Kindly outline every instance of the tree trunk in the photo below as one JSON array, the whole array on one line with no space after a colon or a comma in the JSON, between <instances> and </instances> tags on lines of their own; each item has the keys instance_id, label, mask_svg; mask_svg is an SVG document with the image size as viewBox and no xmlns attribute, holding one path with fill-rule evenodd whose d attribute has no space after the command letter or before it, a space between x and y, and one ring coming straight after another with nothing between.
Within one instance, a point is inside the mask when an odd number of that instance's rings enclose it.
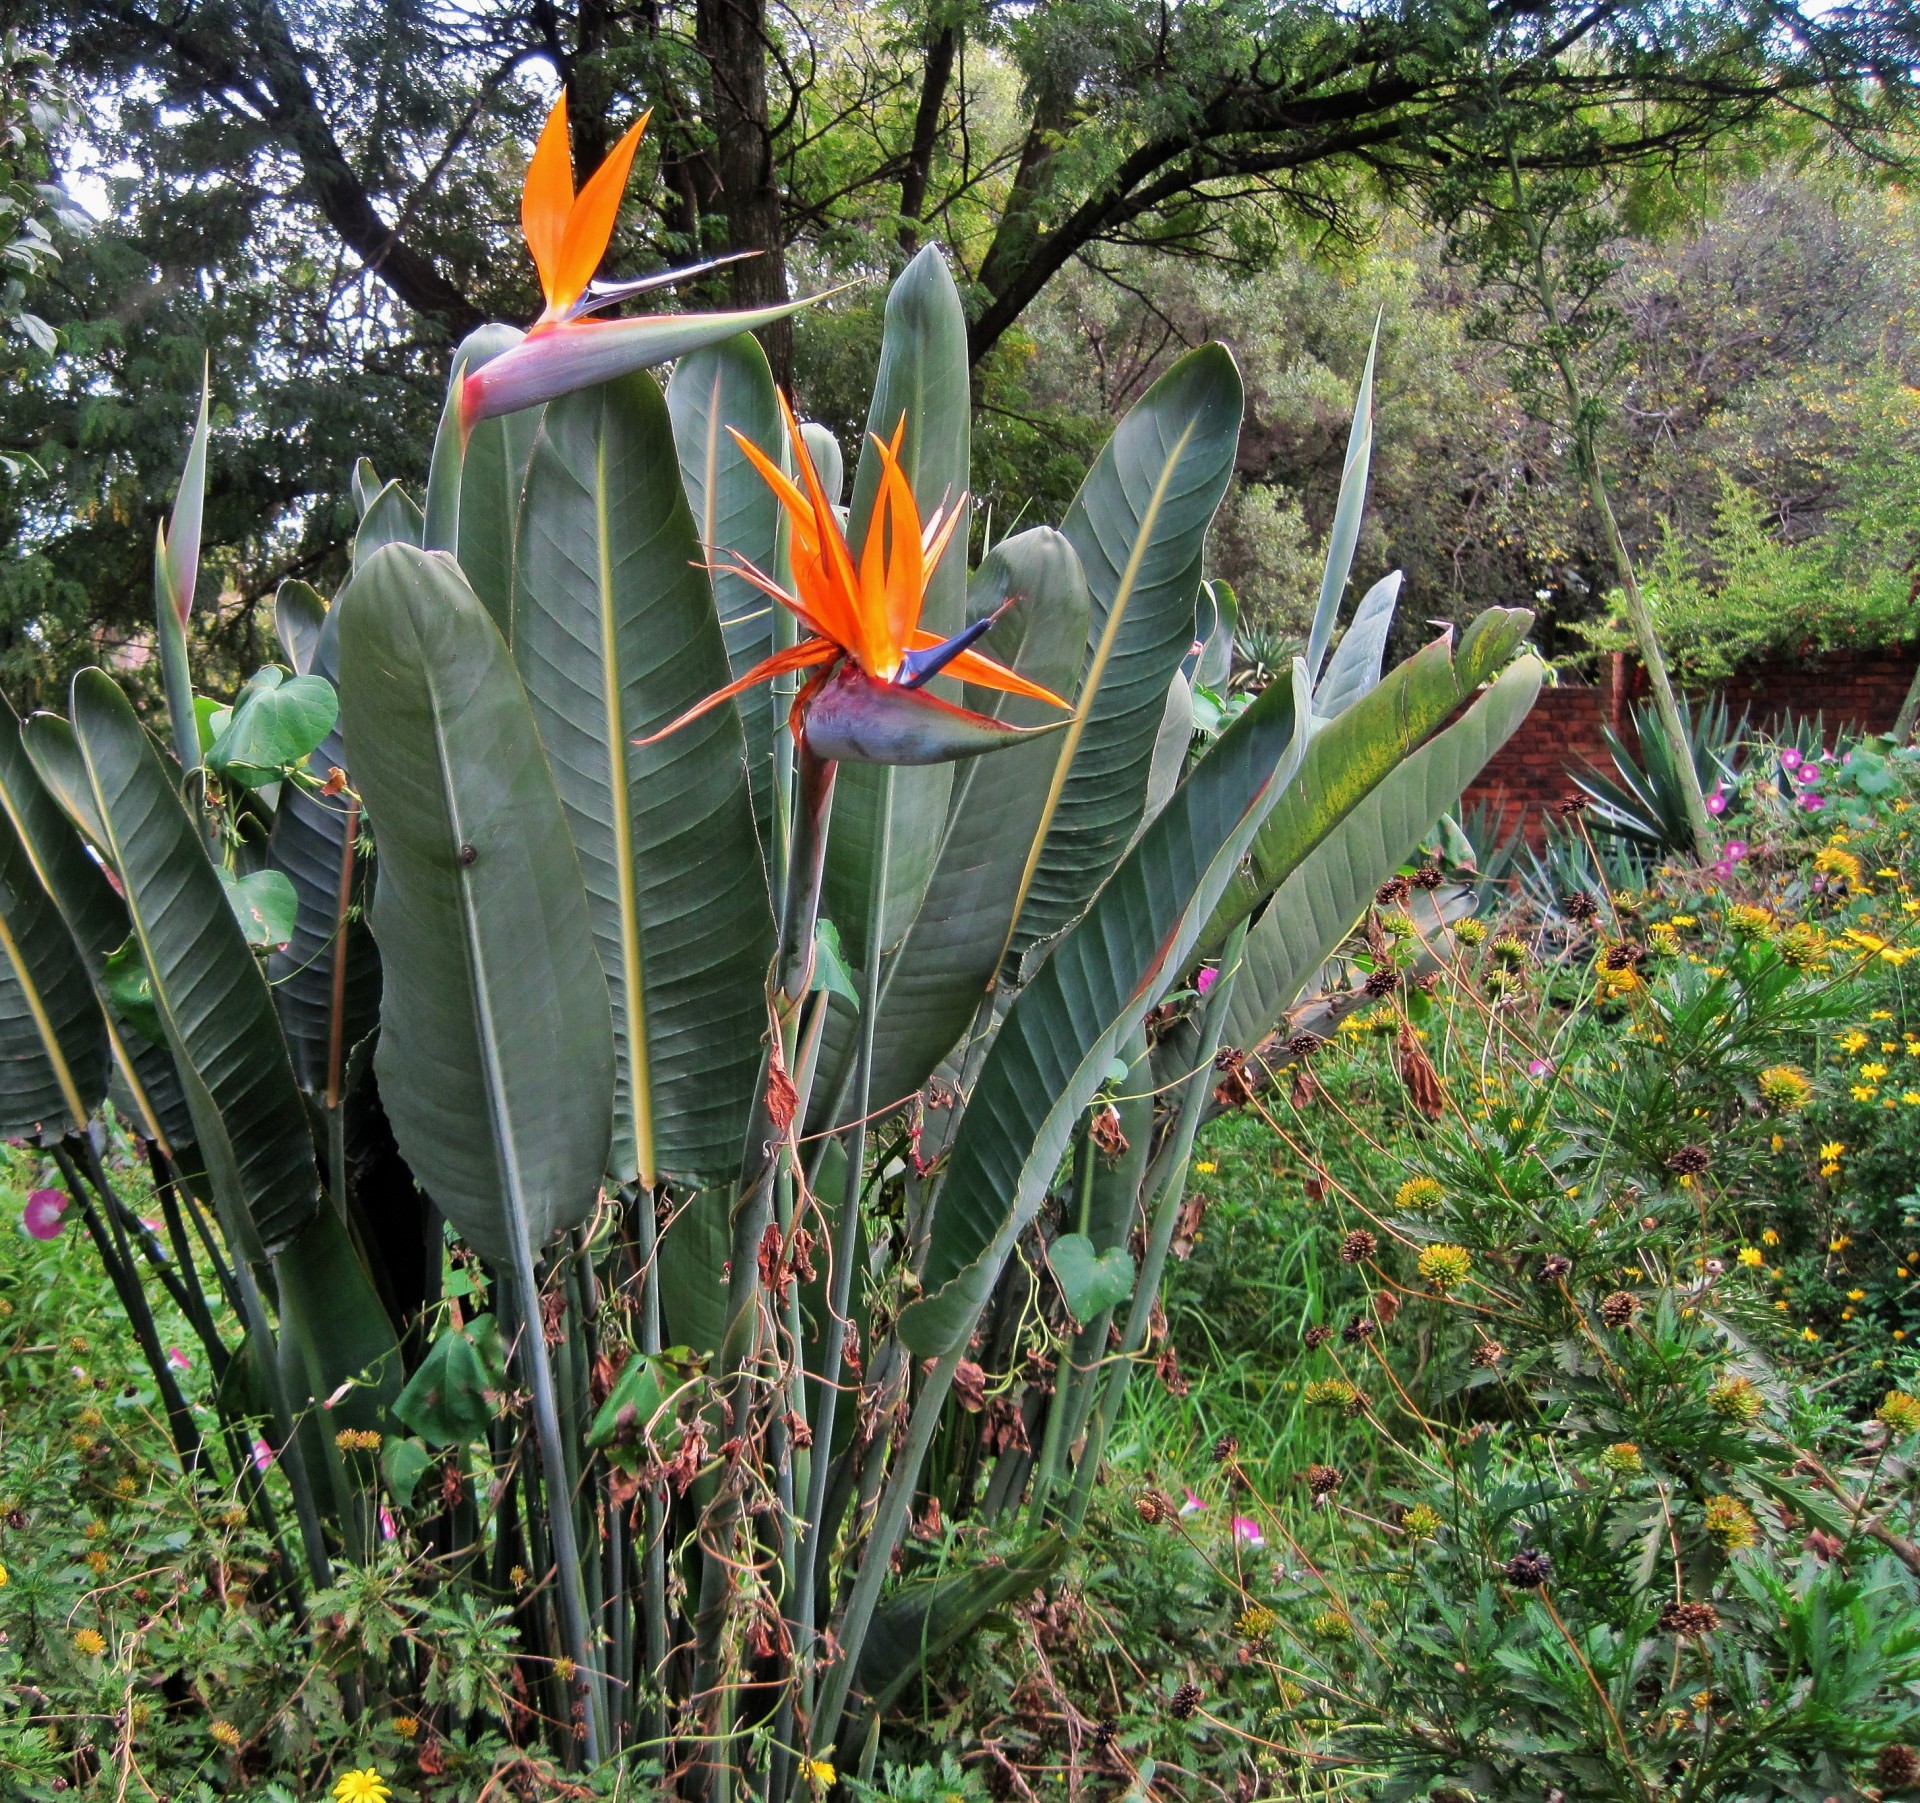
<instances>
[{"instance_id":1,"label":"tree trunk","mask_svg":"<svg viewBox=\"0 0 1920 1803\"><path fill-rule=\"evenodd\" d=\"M907 165L901 181L899 208L901 219L898 241L903 261L910 258L917 247L938 136L942 107L954 68L959 41L959 26L950 23L931 34Z\"/></svg>"},{"instance_id":2,"label":"tree trunk","mask_svg":"<svg viewBox=\"0 0 1920 1803\"><path fill-rule=\"evenodd\" d=\"M719 200L728 225L729 249L761 253L731 267L729 274L734 305L745 308L778 304L788 298L780 194L774 166L766 81L766 0L696 0L696 42L708 66L707 120L713 143L712 156L720 187ZM790 326L784 321L761 334L776 382L784 389L792 388L792 338Z\"/></svg>"}]
</instances>

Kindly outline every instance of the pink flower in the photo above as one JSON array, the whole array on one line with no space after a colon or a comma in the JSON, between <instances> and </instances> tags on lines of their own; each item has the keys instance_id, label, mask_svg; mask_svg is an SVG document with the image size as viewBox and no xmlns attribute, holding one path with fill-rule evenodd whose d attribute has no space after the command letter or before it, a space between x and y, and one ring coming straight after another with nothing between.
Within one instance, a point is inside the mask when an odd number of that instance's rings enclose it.
<instances>
[{"instance_id":1,"label":"pink flower","mask_svg":"<svg viewBox=\"0 0 1920 1803\"><path fill-rule=\"evenodd\" d=\"M1811 811L1818 810L1824 806L1824 798L1813 792L1803 792L1800 798L1800 804L1804 810Z\"/></svg>"},{"instance_id":2,"label":"pink flower","mask_svg":"<svg viewBox=\"0 0 1920 1803\"><path fill-rule=\"evenodd\" d=\"M1218 977L1217 969L1206 967L1199 971L1196 981L1197 992L1202 996L1206 995Z\"/></svg>"},{"instance_id":3,"label":"pink flower","mask_svg":"<svg viewBox=\"0 0 1920 1803\"><path fill-rule=\"evenodd\" d=\"M395 1520L389 1508L383 1505L380 1510L380 1519L383 1538L390 1541L396 1537L397 1531Z\"/></svg>"},{"instance_id":4,"label":"pink flower","mask_svg":"<svg viewBox=\"0 0 1920 1803\"><path fill-rule=\"evenodd\" d=\"M1531 1061L1527 1067L1529 1076L1537 1079L1552 1075L1555 1067L1551 1061L1537 1058Z\"/></svg>"},{"instance_id":5,"label":"pink flower","mask_svg":"<svg viewBox=\"0 0 1920 1803\"><path fill-rule=\"evenodd\" d=\"M1708 812L1712 815L1717 816L1723 813L1727 806L1727 798L1722 790L1716 788L1715 792L1706 799L1706 805Z\"/></svg>"},{"instance_id":6,"label":"pink flower","mask_svg":"<svg viewBox=\"0 0 1920 1803\"><path fill-rule=\"evenodd\" d=\"M1205 1510L1206 1505L1191 1488L1186 1488L1185 1493L1185 1500L1179 1512L1182 1517Z\"/></svg>"},{"instance_id":7,"label":"pink flower","mask_svg":"<svg viewBox=\"0 0 1920 1803\"><path fill-rule=\"evenodd\" d=\"M1810 763L1802 767L1798 775L1799 780L1804 787L1816 787L1822 779L1823 773L1817 766Z\"/></svg>"},{"instance_id":8,"label":"pink flower","mask_svg":"<svg viewBox=\"0 0 1920 1803\"><path fill-rule=\"evenodd\" d=\"M68 1204L68 1198L63 1192L52 1189L37 1189L29 1195L23 1211L23 1219L27 1232L34 1238L45 1241L55 1239L64 1228L63 1216Z\"/></svg>"},{"instance_id":9,"label":"pink flower","mask_svg":"<svg viewBox=\"0 0 1920 1803\"><path fill-rule=\"evenodd\" d=\"M257 1470L264 1473L270 1468L274 1461L275 1455L271 1445L263 1438L256 1438L253 1444L252 1452L253 1462Z\"/></svg>"},{"instance_id":10,"label":"pink flower","mask_svg":"<svg viewBox=\"0 0 1920 1803\"><path fill-rule=\"evenodd\" d=\"M168 1346L166 1353L166 1361L168 1365L179 1371L187 1371L190 1367L190 1361L187 1355L177 1346Z\"/></svg>"},{"instance_id":11,"label":"pink flower","mask_svg":"<svg viewBox=\"0 0 1920 1803\"><path fill-rule=\"evenodd\" d=\"M1264 1546L1264 1536L1258 1522L1252 1518L1237 1515L1232 1518L1231 1526L1234 1537L1252 1547Z\"/></svg>"},{"instance_id":12,"label":"pink flower","mask_svg":"<svg viewBox=\"0 0 1920 1803\"><path fill-rule=\"evenodd\" d=\"M1803 761L1801 753L1793 747L1787 747L1780 752L1780 761L1784 769L1792 771L1798 768Z\"/></svg>"},{"instance_id":13,"label":"pink flower","mask_svg":"<svg viewBox=\"0 0 1920 1803\"><path fill-rule=\"evenodd\" d=\"M1748 855L1748 846L1745 841L1731 840L1724 845L1721 856L1722 860L1730 864L1737 862Z\"/></svg>"}]
</instances>

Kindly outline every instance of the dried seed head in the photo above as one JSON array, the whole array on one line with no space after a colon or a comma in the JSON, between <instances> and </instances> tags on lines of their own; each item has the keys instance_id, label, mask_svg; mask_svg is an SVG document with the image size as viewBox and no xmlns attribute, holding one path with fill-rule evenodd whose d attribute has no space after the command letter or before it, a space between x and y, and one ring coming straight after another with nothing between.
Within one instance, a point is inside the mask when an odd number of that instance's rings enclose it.
<instances>
[{"instance_id":1,"label":"dried seed head","mask_svg":"<svg viewBox=\"0 0 1920 1803\"><path fill-rule=\"evenodd\" d=\"M1216 1463L1223 1464L1231 1460L1237 1455L1240 1443L1235 1435L1225 1434L1216 1441L1213 1448L1213 1458Z\"/></svg>"},{"instance_id":2,"label":"dried seed head","mask_svg":"<svg viewBox=\"0 0 1920 1803\"><path fill-rule=\"evenodd\" d=\"M1392 994L1400 985L1400 972L1392 965L1384 965L1371 972L1363 985L1363 992L1371 998L1378 999Z\"/></svg>"},{"instance_id":3,"label":"dried seed head","mask_svg":"<svg viewBox=\"0 0 1920 1803\"><path fill-rule=\"evenodd\" d=\"M1576 923L1585 923L1596 918L1599 910L1597 904L1591 895L1581 891L1577 891L1564 897L1561 905L1562 911L1569 920Z\"/></svg>"},{"instance_id":4,"label":"dried seed head","mask_svg":"<svg viewBox=\"0 0 1920 1803\"><path fill-rule=\"evenodd\" d=\"M1382 884L1376 892L1375 903L1381 907L1393 906L1404 902L1409 895L1411 886L1407 876L1395 875Z\"/></svg>"},{"instance_id":5,"label":"dried seed head","mask_svg":"<svg viewBox=\"0 0 1920 1803\"><path fill-rule=\"evenodd\" d=\"M1469 1363L1472 1368L1489 1369L1496 1367L1506 1355L1506 1350L1500 1342L1486 1338L1477 1343L1470 1354Z\"/></svg>"},{"instance_id":6,"label":"dried seed head","mask_svg":"<svg viewBox=\"0 0 1920 1803\"><path fill-rule=\"evenodd\" d=\"M1343 1263L1355 1264L1373 1259L1378 1251L1377 1237L1366 1229L1356 1229L1346 1233L1341 1247L1340 1256Z\"/></svg>"},{"instance_id":7,"label":"dried seed head","mask_svg":"<svg viewBox=\"0 0 1920 1803\"><path fill-rule=\"evenodd\" d=\"M1543 1550L1528 1548L1516 1553L1505 1565L1504 1574L1508 1582L1518 1588L1531 1589L1541 1588L1553 1577L1552 1559Z\"/></svg>"},{"instance_id":8,"label":"dried seed head","mask_svg":"<svg viewBox=\"0 0 1920 1803\"><path fill-rule=\"evenodd\" d=\"M1189 1681L1181 1684L1173 1694L1169 1704L1169 1713L1176 1721L1187 1721L1197 1712L1202 1693L1197 1685Z\"/></svg>"},{"instance_id":9,"label":"dried seed head","mask_svg":"<svg viewBox=\"0 0 1920 1803\"><path fill-rule=\"evenodd\" d=\"M1096 1752L1104 1754L1111 1749L1117 1738L1119 1732L1118 1723L1110 1718L1101 1720L1095 1727L1093 1735L1093 1744Z\"/></svg>"},{"instance_id":10,"label":"dried seed head","mask_svg":"<svg viewBox=\"0 0 1920 1803\"><path fill-rule=\"evenodd\" d=\"M1303 1031L1290 1037L1285 1044L1286 1052L1298 1059L1310 1058L1322 1048L1326 1042L1321 1036L1309 1031Z\"/></svg>"},{"instance_id":11,"label":"dried seed head","mask_svg":"<svg viewBox=\"0 0 1920 1803\"><path fill-rule=\"evenodd\" d=\"M1555 1284L1563 1281L1572 1270L1572 1260L1564 1254L1555 1253L1547 1256L1542 1260L1538 1273L1538 1281L1544 1284Z\"/></svg>"},{"instance_id":12,"label":"dried seed head","mask_svg":"<svg viewBox=\"0 0 1920 1803\"><path fill-rule=\"evenodd\" d=\"M1372 1341L1378 1330L1378 1324L1371 1315L1363 1314L1354 1317L1344 1324L1342 1331L1342 1339L1351 1345Z\"/></svg>"},{"instance_id":13,"label":"dried seed head","mask_svg":"<svg viewBox=\"0 0 1920 1803\"><path fill-rule=\"evenodd\" d=\"M1703 1635L1720 1627L1720 1618L1714 1605L1708 1602L1669 1599L1662 1604L1658 1617L1658 1625L1661 1631L1681 1637Z\"/></svg>"},{"instance_id":14,"label":"dried seed head","mask_svg":"<svg viewBox=\"0 0 1920 1803\"><path fill-rule=\"evenodd\" d=\"M1316 1350L1325 1344L1334 1337L1334 1328L1324 1325L1315 1325L1307 1328L1303 1336L1303 1342L1308 1350Z\"/></svg>"},{"instance_id":15,"label":"dried seed head","mask_svg":"<svg viewBox=\"0 0 1920 1803\"><path fill-rule=\"evenodd\" d=\"M1874 1770L1875 1781L1884 1790L1911 1790L1920 1784L1920 1755L1912 1746L1902 1743L1894 1743L1883 1748L1875 1763Z\"/></svg>"},{"instance_id":16,"label":"dried seed head","mask_svg":"<svg viewBox=\"0 0 1920 1803\"><path fill-rule=\"evenodd\" d=\"M1141 1492L1135 1497L1135 1510L1141 1521L1150 1526L1164 1524L1177 1518L1177 1508L1170 1498L1158 1490L1149 1489Z\"/></svg>"},{"instance_id":17,"label":"dried seed head","mask_svg":"<svg viewBox=\"0 0 1920 1803\"><path fill-rule=\"evenodd\" d=\"M1342 1473L1336 1468L1316 1463L1308 1467L1303 1476L1309 1493L1317 1502L1331 1495L1342 1483Z\"/></svg>"},{"instance_id":18,"label":"dried seed head","mask_svg":"<svg viewBox=\"0 0 1920 1803\"><path fill-rule=\"evenodd\" d=\"M1413 887L1420 890L1431 891L1441 886L1445 880L1445 874L1443 869L1438 863L1428 862L1422 864L1412 875L1410 880Z\"/></svg>"},{"instance_id":19,"label":"dried seed head","mask_svg":"<svg viewBox=\"0 0 1920 1803\"><path fill-rule=\"evenodd\" d=\"M1629 1292L1615 1291L1605 1296L1600 1303L1600 1314L1607 1326L1617 1329L1628 1325L1636 1318L1641 1306L1639 1299Z\"/></svg>"}]
</instances>

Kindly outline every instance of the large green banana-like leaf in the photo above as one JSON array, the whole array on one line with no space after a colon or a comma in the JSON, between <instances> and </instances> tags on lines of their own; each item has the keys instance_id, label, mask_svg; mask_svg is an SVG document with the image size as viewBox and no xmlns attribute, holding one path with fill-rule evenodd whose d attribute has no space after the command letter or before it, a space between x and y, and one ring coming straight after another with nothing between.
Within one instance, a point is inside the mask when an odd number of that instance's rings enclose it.
<instances>
[{"instance_id":1,"label":"large green banana-like leaf","mask_svg":"<svg viewBox=\"0 0 1920 1803\"><path fill-rule=\"evenodd\" d=\"M108 1046L104 1018L80 954L56 905L37 877L30 854L8 818L0 817L0 1133L11 1137L60 1133L82 1127L105 1096L108 1074Z\"/></svg>"},{"instance_id":2,"label":"large green banana-like leaf","mask_svg":"<svg viewBox=\"0 0 1920 1803\"><path fill-rule=\"evenodd\" d=\"M269 977L296 1074L303 1087L316 1095L338 1081L346 1056L377 1022L381 980L380 959L360 906L344 910L343 902L363 904L370 884L349 840L359 832L357 805L343 795L319 795L289 783L284 785L269 839L269 864L291 881L296 899L294 930L286 944L269 953ZM311 672L338 686L339 616L336 608L324 615L310 661ZM338 721L308 760L308 772L324 785L330 769L346 767L344 745Z\"/></svg>"},{"instance_id":3,"label":"large green banana-like leaf","mask_svg":"<svg viewBox=\"0 0 1920 1803\"><path fill-rule=\"evenodd\" d=\"M1331 720L1378 685L1387 640L1402 584L1402 574L1396 571L1381 579L1362 598L1315 691L1314 706L1316 720Z\"/></svg>"},{"instance_id":4,"label":"large green banana-like leaf","mask_svg":"<svg viewBox=\"0 0 1920 1803\"><path fill-rule=\"evenodd\" d=\"M917 1090L964 1033L996 977L1000 950L1011 927L1019 880L1062 740L1046 734L958 766L933 874L912 926L883 975L874 1048L875 1106ZM968 615L979 619L1012 602L989 638L993 654L1021 674L1063 695L1072 691L1084 654L1089 601L1077 558L1064 536L1040 526L1002 541L987 555L974 579ZM852 1014L837 1010L830 1018L815 1093L817 1118L836 1125L847 1110L842 1081L851 1061ZM1037 725L1057 716L1057 710L1031 699L969 688L965 704L1009 724Z\"/></svg>"},{"instance_id":5,"label":"large green banana-like leaf","mask_svg":"<svg viewBox=\"0 0 1920 1803\"><path fill-rule=\"evenodd\" d=\"M871 437L890 441L900 421L906 422L900 457L924 522L938 508L965 507L970 457L970 399L965 312L941 251L930 244L915 257L888 293L881 357L851 497L848 539L857 557L866 539L878 490L881 467ZM908 928L932 874L955 774L952 763L891 768L847 763L837 777L822 905L839 929L844 949L853 964L865 966L873 862L880 842L881 798L890 797L882 949L891 948ZM967 591L967 524L964 516L927 588L920 624L929 631L950 635L962 625Z\"/></svg>"},{"instance_id":6,"label":"large green banana-like leaf","mask_svg":"<svg viewBox=\"0 0 1920 1803\"><path fill-rule=\"evenodd\" d=\"M229 905L202 836L123 692L102 670L88 669L74 677L71 721L97 812L152 984L153 997L187 1100L195 1138L226 1233L238 1254L254 1258L279 1251L311 1220L320 1200L311 1136L267 984Z\"/></svg>"},{"instance_id":7,"label":"large green banana-like leaf","mask_svg":"<svg viewBox=\"0 0 1920 1803\"><path fill-rule=\"evenodd\" d=\"M1244 402L1240 375L1225 347L1210 343L1181 358L1125 417L1083 483L1062 528L1082 562L1092 599L1088 661L1021 884L1022 903L1008 949L1015 961L1069 925L1124 853L1142 818L1156 739L1165 716L1169 682L1192 646L1202 543L1231 472Z\"/></svg>"},{"instance_id":8,"label":"large green banana-like leaf","mask_svg":"<svg viewBox=\"0 0 1920 1803\"><path fill-rule=\"evenodd\" d=\"M311 584L297 579L289 579L280 583L275 593L274 614L275 633L283 655L297 676L307 674L312 668L314 655L327 611L326 601Z\"/></svg>"},{"instance_id":9,"label":"large green banana-like leaf","mask_svg":"<svg viewBox=\"0 0 1920 1803\"><path fill-rule=\"evenodd\" d=\"M962 1642L993 1611L1027 1596L1047 1581L1069 1551L1070 1542L1059 1530L1049 1529L1005 1561L985 1561L948 1576L920 1580L902 1586L873 1616L860 1659L858 1684L876 1710L889 1710L928 1662Z\"/></svg>"},{"instance_id":10,"label":"large green banana-like leaf","mask_svg":"<svg viewBox=\"0 0 1920 1803\"><path fill-rule=\"evenodd\" d=\"M1371 456L1373 380L1379 340L1379 323L1377 319L1357 394L1335 514L1330 531L1321 589L1310 631L1306 658L1309 680L1318 687L1324 655L1330 641L1350 572L1364 515Z\"/></svg>"},{"instance_id":11,"label":"large green banana-like leaf","mask_svg":"<svg viewBox=\"0 0 1920 1803\"><path fill-rule=\"evenodd\" d=\"M282 1335L279 1349L290 1395L315 1399L327 1439L340 1427L388 1429L385 1418L405 1379L395 1331L339 1215L332 1207L321 1208L275 1264Z\"/></svg>"},{"instance_id":12,"label":"large green banana-like leaf","mask_svg":"<svg viewBox=\"0 0 1920 1803\"><path fill-rule=\"evenodd\" d=\"M707 1354L718 1350L725 1335L728 1309L728 1289L725 1272L730 1246L729 1225L734 1192L731 1187L706 1189L674 1198L674 1210L658 1242L660 1300L666 1340Z\"/></svg>"},{"instance_id":13,"label":"large green banana-like leaf","mask_svg":"<svg viewBox=\"0 0 1920 1803\"><path fill-rule=\"evenodd\" d=\"M729 658L674 451L667 402L645 372L549 403L528 470L516 582L513 647L576 847L612 1008L618 1067L611 1172L621 1180L725 1183L738 1174L767 1031L766 982L776 934L753 814L742 728L734 708L717 708L655 744L639 743L729 681Z\"/></svg>"},{"instance_id":14,"label":"large green banana-like leaf","mask_svg":"<svg viewBox=\"0 0 1920 1803\"><path fill-rule=\"evenodd\" d=\"M67 787L93 811L83 766L67 720L52 714L37 716L23 729L9 707L0 702L0 804L41 885L58 908L98 1000L131 1119L171 1153L188 1146L193 1132L170 1053L132 1028L113 1005L106 984L108 958L128 940L130 929L126 909L62 805L39 776L40 757L63 772Z\"/></svg>"},{"instance_id":15,"label":"large green banana-like leaf","mask_svg":"<svg viewBox=\"0 0 1920 1803\"><path fill-rule=\"evenodd\" d=\"M424 528L423 510L405 491L398 481L389 481L379 491L364 513L353 542L353 561L356 566L366 561L377 550L390 543L421 544Z\"/></svg>"},{"instance_id":16,"label":"large green banana-like leaf","mask_svg":"<svg viewBox=\"0 0 1920 1803\"><path fill-rule=\"evenodd\" d=\"M607 1162L615 1079L611 1019L577 858L526 696L502 635L449 556L389 545L356 573L338 602L344 744L378 837L380 865L371 920L383 961L381 1029L375 1060L381 1096L403 1155L444 1214L487 1260L509 1268L591 1212Z\"/></svg>"},{"instance_id":17,"label":"large green banana-like leaf","mask_svg":"<svg viewBox=\"0 0 1920 1803\"><path fill-rule=\"evenodd\" d=\"M1531 710L1544 672L1537 658L1517 660L1454 724L1402 760L1289 871L1247 936L1222 1042L1247 1051L1274 1029L1305 986L1355 924L1380 885L1399 867Z\"/></svg>"},{"instance_id":18,"label":"large green banana-like leaf","mask_svg":"<svg viewBox=\"0 0 1920 1803\"><path fill-rule=\"evenodd\" d=\"M925 1293L900 1316L900 1333L916 1354L944 1355L964 1343L1013 1243L1042 1202L1080 1114L1096 1093L1116 1053L1182 967L1223 886L1294 768L1308 713L1303 672L1296 666L1296 684L1273 684L1229 727L1123 859L1102 891L1020 995L998 1032L954 1141L946 1177L939 1191L923 1279Z\"/></svg>"},{"instance_id":19,"label":"large green banana-like leaf","mask_svg":"<svg viewBox=\"0 0 1920 1803\"><path fill-rule=\"evenodd\" d=\"M1470 623L1456 652L1448 636L1435 640L1393 670L1361 700L1318 727L1299 777L1256 835L1247 868L1235 874L1200 940L1200 956L1214 955L1232 930L1417 746L1512 655L1533 620L1528 610L1489 609Z\"/></svg>"},{"instance_id":20,"label":"large green banana-like leaf","mask_svg":"<svg viewBox=\"0 0 1920 1803\"><path fill-rule=\"evenodd\" d=\"M705 559L713 564L742 559L770 576L776 576L782 515L779 501L731 435L737 431L780 466L785 462L784 434L771 369L757 339L747 333L681 358L667 387L667 400L683 483ZM775 648L774 603L752 584L730 570L716 567L710 575L732 675L738 679ZM765 844L772 845L773 749L780 723L777 684L740 696L738 708L746 736L756 815Z\"/></svg>"},{"instance_id":21,"label":"large green banana-like leaf","mask_svg":"<svg viewBox=\"0 0 1920 1803\"><path fill-rule=\"evenodd\" d=\"M538 407L479 421L463 434L459 411L460 389L466 374L513 348L525 335L516 328L496 323L477 328L456 351L431 459L421 543L426 549L453 552L467 579L504 634L510 634L512 589L522 486L540 416Z\"/></svg>"},{"instance_id":22,"label":"large green banana-like leaf","mask_svg":"<svg viewBox=\"0 0 1920 1803\"><path fill-rule=\"evenodd\" d=\"M156 638L177 759L189 771L199 763L200 752L186 634L196 590L203 516L209 429L209 371L203 367L203 383L195 429L169 523L157 530L155 565Z\"/></svg>"}]
</instances>

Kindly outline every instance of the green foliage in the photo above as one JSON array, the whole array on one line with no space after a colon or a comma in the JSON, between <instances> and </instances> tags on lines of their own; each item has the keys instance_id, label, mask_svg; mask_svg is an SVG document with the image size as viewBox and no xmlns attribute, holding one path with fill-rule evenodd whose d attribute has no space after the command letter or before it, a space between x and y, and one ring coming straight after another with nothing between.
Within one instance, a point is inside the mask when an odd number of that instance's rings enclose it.
<instances>
[{"instance_id":1,"label":"green foliage","mask_svg":"<svg viewBox=\"0 0 1920 1803\"><path fill-rule=\"evenodd\" d=\"M468 1771L505 1737L535 1756L721 1764L766 1803L809 1793L922 1676L1060 1566L1085 1519L1129 1373L1099 1354L1111 1320L1136 1353L1153 1311L1249 920L1319 855L1370 892L1525 714L1540 677L1517 615L1491 614L1426 656L1445 703L1411 713L1380 669L1398 580L1376 583L1333 644L1363 506L1372 392L1364 383L1309 671L1229 701L1235 598L1201 582L1200 549L1233 465L1242 397L1233 358L1213 343L1177 362L1120 425L1056 530L1033 526L1000 542L969 582L960 536L922 586L901 533L953 506L968 477L967 343L957 285L931 248L896 282L869 420L903 449L858 465L846 560L822 559L818 518L754 545L832 661L770 740L724 694L735 667L690 500L719 515L715 397L768 398L755 357L698 353L734 315L471 338L465 368L532 370L537 411L473 423L464 385L449 402L421 507L360 460L353 572L336 598L292 587L275 613L286 651L221 702L192 692L190 637L210 428L203 408L158 557L155 601L178 758L164 754L104 670L74 679L70 718L36 717L7 804L20 839L1 955L25 1085L10 1125L45 1147L129 1317L186 1481L225 1486L275 1557L246 1617L272 1645L273 1682L214 1745L311 1782L343 1730L367 1719L414 1721L421 1779ZM913 663L968 617L1022 676L1074 700L1066 731L1034 733L1061 704L990 688L991 666L959 666L986 722L922 692ZM142 1122L165 1238L124 1203L85 1126L106 1102L107 1056ZM1269 910L1297 980L1256 993L1283 1009L1346 922ZM220 1381L196 1409L167 1353L149 1287L189 1321ZM1150 1017L1195 1036L1194 1066L1157 1110ZM1004 1430L986 1442L981 1334L999 1396L1033 1412L1041 1457ZM672 344L715 377L675 409L644 366ZM112 874L132 937L75 884L91 847ZM916 723L899 768L871 761L863 720ZM1267 843L1261 831L1311 770L1310 825ZM272 1698L306 1661L308 1723L296 1733ZM1062 1368L1050 1400L1021 1370L1045 1356ZM928 1488L966 1528L915 1519ZM937 1361L908 1403L900 1382L926 1354ZM1350 829L1385 797L1391 830Z\"/></svg>"}]
</instances>

